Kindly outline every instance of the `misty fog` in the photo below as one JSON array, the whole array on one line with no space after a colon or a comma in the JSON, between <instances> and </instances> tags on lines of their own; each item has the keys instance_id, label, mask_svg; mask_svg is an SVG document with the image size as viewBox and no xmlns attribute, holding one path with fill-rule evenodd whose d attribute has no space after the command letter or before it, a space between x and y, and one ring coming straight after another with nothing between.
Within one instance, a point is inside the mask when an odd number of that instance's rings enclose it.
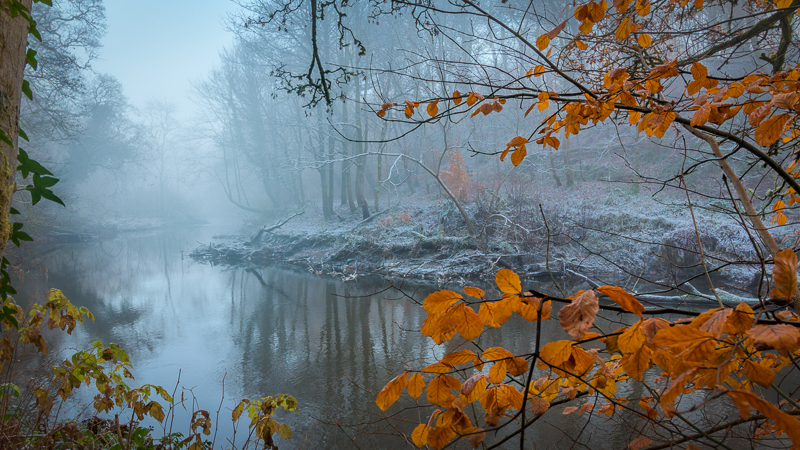
<instances>
[{"instance_id":1,"label":"misty fog","mask_svg":"<svg viewBox=\"0 0 800 450\"><path fill-rule=\"evenodd\" d=\"M503 295L493 283L498 270L511 269L522 278L522 290L565 298L602 285L621 286L642 299L692 310L757 304L771 296L773 247L797 248L800 222L785 179L793 173L797 132L763 147L773 166L734 138L754 116L741 118L714 84L703 99L683 111L688 118L712 97L720 131L716 149L686 122L648 126L644 108L574 119L596 103L625 101L596 94L631 81L613 81L615 63L642 75L699 51L689 34L658 59L640 55L630 57L589 44L602 57L579 59L581 25L560 2L483 1L472 9L441 1L430 4L281 2L269 0L191 1L53 0L52 6L34 2L33 15L43 40L29 39L39 65L24 69L33 99L22 98L20 125L27 137L19 146L59 179L53 190L65 206L18 191L13 204L33 241L8 253L20 304L40 301L52 287L95 314L95 322L54 342L55 355L102 340L128 348L138 382L172 387L197 401L196 409L231 411L237 398L290 394L298 399L299 412L279 415L295 431L286 448L396 448L412 441L397 436L396 423L425 421L412 407L389 420L375 406L375 395L397 374L437 362L443 351L417 331L428 323L419 305L434 290L477 286L496 298ZM776 65L780 32L771 40L743 43L727 56L714 56L716 80L727 83ZM655 112L692 100L686 92L696 68L686 66L675 80L652 89ZM516 316L502 335L484 339L483 346L506 345L523 353L530 344L530 329ZM558 448L582 433L579 424L537 423L530 432ZM622 448L637 419L595 425L594 432ZM705 9L699 23L754 8L721 2ZM82 393L68 407L90 417L93 394ZM243 439L229 423L220 426L216 444ZM633 322L610 315L597 320L609 332ZM557 341L562 330L549 322L541 332ZM667 24L674 37L695 25ZM729 404L714 413L721 418L737 412ZM192 413L179 410L176 421L188 421ZM620 393L644 396L628 385ZM630 101L647 105L644 92ZM787 60L798 56L793 40ZM29 184L18 174L18 187Z\"/></svg>"}]
</instances>

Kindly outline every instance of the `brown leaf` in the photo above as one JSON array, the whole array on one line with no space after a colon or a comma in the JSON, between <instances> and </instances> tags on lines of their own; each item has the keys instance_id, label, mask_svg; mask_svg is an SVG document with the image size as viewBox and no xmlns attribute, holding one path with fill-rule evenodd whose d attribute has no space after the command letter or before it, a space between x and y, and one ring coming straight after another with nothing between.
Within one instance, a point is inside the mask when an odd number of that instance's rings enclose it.
<instances>
[{"instance_id":1,"label":"brown leaf","mask_svg":"<svg viewBox=\"0 0 800 450\"><path fill-rule=\"evenodd\" d=\"M706 78L708 74L707 68L702 64L698 62L694 62L691 67L691 72L692 76L695 81L700 81Z\"/></svg>"},{"instance_id":2,"label":"brown leaf","mask_svg":"<svg viewBox=\"0 0 800 450\"><path fill-rule=\"evenodd\" d=\"M563 307L559 312L560 323L563 329L577 340L580 340L583 336L591 327L599 310L599 301L593 290L585 291L585 292L575 299L568 305Z\"/></svg>"},{"instance_id":3,"label":"brown leaf","mask_svg":"<svg viewBox=\"0 0 800 450\"><path fill-rule=\"evenodd\" d=\"M670 323L666 320L659 318L652 318L643 321L640 326L645 338L645 341L650 344L654 344L654 338L657 332L662 329L670 327Z\"/></svg>"},{"instance_id":4,"label":"brown leaf","mask_svg":"<svg viewBox=\"0 0 800 450\"><path fill-rule=\"evenodd\" d=\"M565 415L571 414L572 413L578 410L578 407L574 406L569 406L571 407L565 407L562 414Z\"/></svg>"},{"instance_id":5,"label":"brown leaf","mask_svg":"<svg viewBox=\"0 0 800 450\"><path fill-rule=\"evenodd\" d=\"M485 438L486 436L485 432L483 432L483 428L478 428L469 436L468 440L471 446L476 449L478 448Z\"/></svg>"},{"instance_id":6,"label":"brown leaf","mask_svg":"<svg viewBox=\"0 0 800 450\"><path fill-rule=\"evenodd\" d=\"M750 360L745 360L743 364L747 378L753 382L765 387L769 387L774 380L776 375L775 371L770 369Z\"/></svg>"},{"instance_id":7,"label":"brown leaf","mask_svg":"<svg viewBox=\"0 0 800 450\"><path fill-rule=\"evenodd\" d=\"M749 114L748 119L748 123L753 126L756 126L762 122L764 118L768 116L770 112L772 107L772 103L765 103L754 110Z\"/></svg>"},{"instance_id":8,"label":"brown leaf","mask_svg":"<svg viewBox=\"0 0 800 450\"><path fill-rule=\"evenodd\" d=\"M636 352L625 354L621 360L621 363L627 374L636 381L642 381L643 373L649 368L652 356L652 350L646 346L641 346Z\"/></svg>"},{"instance_id":9,"label":"brown leaf","mask_svg":"<svg viewBox=\"0 0 800 450\"><path fill-rule=\"evenodd\" d=\"M609 297L613 301L619 305L625 310L642 317L642 315L645 310L644 306L634 297L623 289L615 286L602 286L596 289L601 293Z\"/></svg>"},{"instance_id":10,"label":"brown leaf","mask_svg":"<svg viewBox=\"0 0 800 450\"><path fill-rule=\"evenodd\" d=\"M708 332L716 338L720 338L728 321L729 318L733 312L733 308L717 308L703 313L692 321L690 325L700 329L700 330Z\"/></svg>"},{"instance_id":11,"label":"brown leaf","mask_svg":"<svg viewBox=\"0 0 800 450\"><path fill-rule=\"evenodd\" d=\"M728 327L725 331L729 334L738 334L750 329L752 327L755 314L753 310L745 302L740 302L728 319Z\"/></svg>"},{"instance_id":12,"label":"brown leaf","mask_svg":"<svg viewBox=\"0 0 800 450\"><path fill-rule=\"evenodd\" d=\"M701 126L705 124L708 120L710 116L712 107L711 103L707 103L703 104L700 109L698 109L692 117L690 124L692 126Z\"/></svg>"},{"instance_id":13,"label":"brown leaf","mask_svg":"<svg viewBox=\"0 0 800 450\"><path fill-rule=\"evenodd\" d=\"M779 139L782 134L787 123L791 117L789 114L781 114L765 120L759 125L755 132L755 139L758 144L764 147L768 147Z\"/></svg>"},{"instance_id":14,"label":"brown leaf","mask_svg":"<svg viewBox=\"0 0 800 450\"><path fill-rule=\"evenodd\" d=\"M627 448L630 450L639 450L648 446L653 442L650 438L644 436L640 436L635 439L629 443Z\"/></svg>"},{"instance_id":15,"label":"brown leaf","mask_svg":"<svg viewBox=\"0 0 800 450\"><path fill-rule=\"evenodd\" d=\"M545 399L541 397L536 396L529 400L531 412L536 416L540 416L544 414L548 410L550 406L550 402Z\"/></svg>"},{"instance_id":16,"label":"brown leaf","mask_svg":"<svg viewBox=\"0 0 800 450\"><path fill-rule=\"evenodd\" d=\"M782 411L771 403L750 392L738 390L731 390L726 393L738 408L743 418L750 418L749 409L751 408L756 410L774 422L778 429L786 433L794 444L794 448L800 447L800 422L794 417Z\"/></svg>"},{"instance_id":17,"label":"brown leaf","mask_svg":"<svg viewBox=\"0 0 800 450\"><path fill-rule=\"evenodd\" d=\"M797 255L790 249L786 249L774 256L774 261L775 265L773 269L772 280L774 287L770 294L771 297L789 300L798 293L797 283L798 281L797 277L798 261Z\"/></svg>"},{"instance_id":18,"label":"brown leaf","mask_svg":"<svg viewBox=\"0 0 800 450\"><path fill-rule=\"evenodd\" d=\"M762 350L772 349L792 351L800 347L800 330L791 325L783 324L775 325L759 325L747 331L748 336L754 339L757 349Z\"/></svg>"},{"instance_id":19,"label":"brown leaf","mask_svg":"<svg viewBox=\"0 0 800 450\"><path fill-rule=\"evenodd\" d=\"M787 92L773 96L772 103L777 107L792 110L797 102L798 97L797 92Z\"/></svg>"},{"instance_id":20,"label":"brown leaf","mask_svg":"<svg viewBox=\"0 0 800 450\"><path fill-rule=\"evenodd\" d=\"M560 24L554 28L554 29L547 33L549 40L555 39L558 35L565 27L567 23L567 20L566 20Z\"/></svg>"},{"instance_id":21,"label":"brown leaf","mask_svg":"<svg viewBox=\"0 0 800 450\"><path fill-rule=\"evenodd\" d=\"M676 412L675 405L675 401L678 395L684 392L684 387L689 380L693 377L697 369L692 369L675 378L667 390L662 393L659 402L662 408L665 417L670 418L674 416Z\"/></svg>"}]
</instances>

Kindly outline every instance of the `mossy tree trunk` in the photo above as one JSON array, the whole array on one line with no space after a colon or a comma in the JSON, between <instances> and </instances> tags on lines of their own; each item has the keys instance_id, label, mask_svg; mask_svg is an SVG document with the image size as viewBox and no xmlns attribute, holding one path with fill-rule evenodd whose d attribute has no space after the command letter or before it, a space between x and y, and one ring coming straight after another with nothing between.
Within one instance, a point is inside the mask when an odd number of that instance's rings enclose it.
<instances>
[{"instance_id":1,"label":"mossy tree trunk","mask_svg":"<svg viewBox=\"0 0 800 450\"><path fill-rule=\"evenodd\" d=\"M12 229L9 217L9 211L15 187L15 178L17 163L21 94L26 51L28 26L27 22L22 16L10 17L9 2L0 1L0 128L10 143L0 139L0 254L4 250ZM22 4L30 11L31 7L31 0L21 0Z\"/></svg>"}]
</instances>

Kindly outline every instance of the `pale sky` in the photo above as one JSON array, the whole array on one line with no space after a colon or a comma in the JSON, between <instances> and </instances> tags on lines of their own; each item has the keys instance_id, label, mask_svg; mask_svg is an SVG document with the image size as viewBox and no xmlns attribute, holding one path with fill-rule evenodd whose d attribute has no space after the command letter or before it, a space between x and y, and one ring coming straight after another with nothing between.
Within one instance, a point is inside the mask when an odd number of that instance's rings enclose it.
<instances>
[{"instance_id":1,"label":"pale sky","mask_svg":"<svg viewBox=\"0 0 800 450\"><path fill-rule=\"evenodd\" d=\"M219 51L232 42L233 37L225 28L225 20L227 13L235 11L236 5L229 0L105 0L107 31L100 59L92 63L95 72L112 74L123 84L125 94L133 106L142 107L150 98L167 100L178 105L178 115L182 118L191 117L192 104L187 98L190 82L205 76L217 62Z\"/></svg>"}]
</instances>

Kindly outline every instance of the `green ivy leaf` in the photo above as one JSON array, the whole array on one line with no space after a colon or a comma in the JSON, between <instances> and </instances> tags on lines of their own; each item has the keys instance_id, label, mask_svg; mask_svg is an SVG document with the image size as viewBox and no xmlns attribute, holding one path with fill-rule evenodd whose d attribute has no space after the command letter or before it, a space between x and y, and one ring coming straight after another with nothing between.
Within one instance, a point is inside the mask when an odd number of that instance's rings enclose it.
<instances>
[{"instance_id":1,"label":"green ivy leaf","mask_svg":"<svg viewBox=\"0 0 800 450\"><path fill-rule=\"evenodd\" d=\"M36 54L37 54L36 50L32 49L28 49L26 55L26 60L28 64L29 65L35 70L37 69L38 61L37 63Z\"/></svg>"},{"instance_id":2,"label":"green ivy leaf","mask_svg":"<svg viewBox=\"0 0 800 450\"><path fill-rule=\"evenodd\" d=\"M1 128L0 131L0 141L1 141L9 145L9 146L13 146L13 144L11 140Z\"/></svg>"},{"instance_id":3,"label":"green ivy leaf","mask_svg":"<svg viewBox=\"0 0 800 450\"><path fill-rule=\"evenodd\" d=\"M30 100L33 100L33 96L32 91L31 91L29 82L27 80L23 80L22 89L23 94Z\"/></svg>"}]
</instances>

